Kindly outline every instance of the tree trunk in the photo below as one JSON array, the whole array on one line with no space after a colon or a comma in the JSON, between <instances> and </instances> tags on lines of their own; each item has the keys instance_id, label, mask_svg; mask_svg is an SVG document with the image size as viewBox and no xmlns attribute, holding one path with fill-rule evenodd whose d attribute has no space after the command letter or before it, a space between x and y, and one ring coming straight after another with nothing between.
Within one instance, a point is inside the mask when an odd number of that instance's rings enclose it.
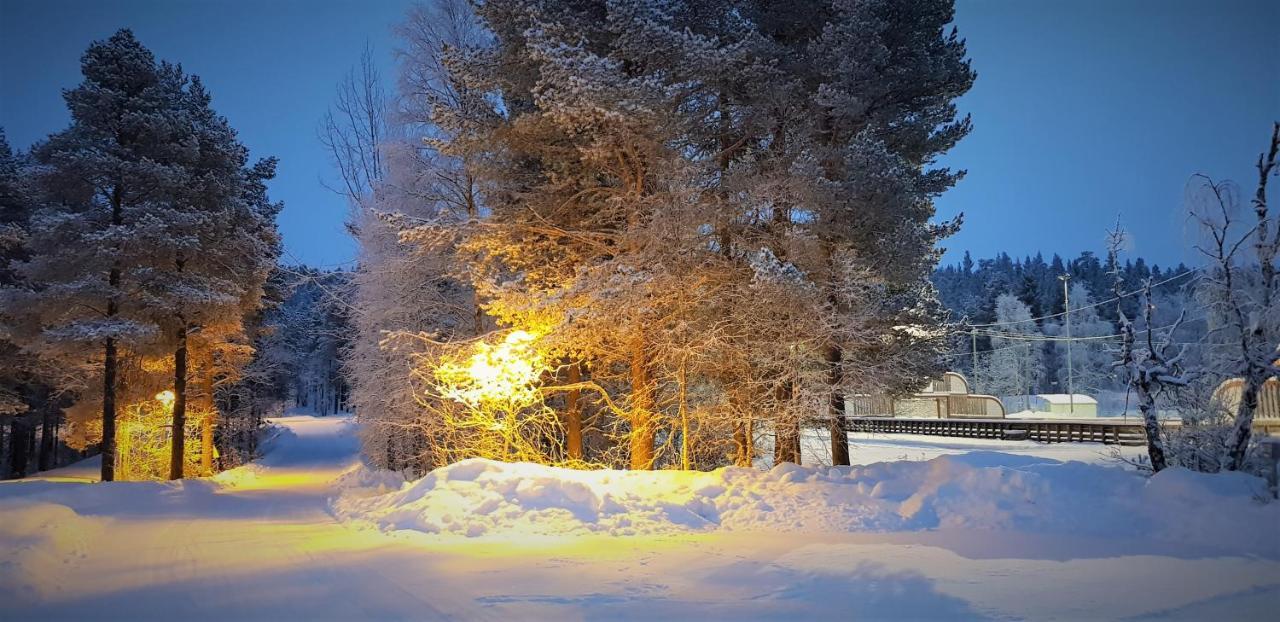
<instances>
[{"instance_id":1,"label":"tree trunk","mask_svg":"<svg viewBox=\"0 0 1280 622\"><path fill-rule=\"evenodd\" d=\"M115 476L116 440L116 410L115 406L116 378L118 363L117 343L113 337L107 337L104 344L103 383L103 407L101 453L102 457L100 481L106 482L113 481ZM113 263L109 273L108 283L110 290L107 301L106 318L114 318L119 311L118 293L122 272L118 260ZM123 226L123 190L119 184L115 184L111 194L111 221L113 226Z\"/></svg>"},{"instance_id":2,"label":"tree trunk","mask_svg":"<svg viewBox=\"0 0 1280 622\"><path fill-rule=\"evenodd\" d=\"M829 427L830 433L832 465L841 466L850 466L850 457L847 424L845 417L845 396L841 387L843 382L842 367L842 352L838 346L831 346L828 351L827 359L830 366L831 399L829 413L830 418Z\"/></svg>"},{"instance_id":3,"label":"tree trunk","mask_svg":"<svg viewBox=\"0 0 1280 622\"><path fill-rule=\"evenodd\" d=\"M565 419L566 437L566 450L569 460L581 460L583 456L582 435L582 416L581 395L579 389L571 389L566 396L566 415ZM573 384L581 383L581 363L574 362L568 366L568 383Z\"/></svg>"},{"instance_id":4,"label":"tree trunk","mask_svg":"<svg viewBox=\"0 0 1280 622\"><path fill-rule=\"evenodd\" d=\"M1146 386L1138 386L1139 409L1143 417L1145 434L1147 439L1148 454L1152 465L1153 472L1159 472L1167 467L1167 463L1163 440L1155 407L1154 398Z\"/></svg>"},{"instance_id":5,"label":"tree trunk","mask_svg":"<svg viewBox=\"0 0 1280 622\"><path fill-rule=\"evenodd\" d=\"M690 436L691 428L688 416L687 405L687 376L686 363L682 359L678 372L678 389L679 393L678 406L678 413L681 426L681 462L683 471L692 469L691 450L691 440Z\"/></svg>"},{"instance_id":6,"label":"tree trunk","mask_svg":"<svg viewBox=\"0 0 1280 622\"><path fill-rule=\"evenodd\" d=\"M632 341L631 363L630 367L632 407L630 419L631 428L630 441L630 467L635 470L652 470L654 461L654 441L652 425L653 390L649 362L646 358L645 343L642 336L635 336Z\"/></svg>"},{"instance_id":7,"label":"tree trunk","mask_svg":"<svg viewBox=\"0 0 1280 622\"><path fill-rule=\"evenodd\" d=\"M800 447L800 427L798 422L780 422L775 432L775 464L780 464L786 462L801 464Z\"/></svg>"},{"instance_id":8,"label":"tree trunk","mask_svg":"<svg viewBox=\"0 0 1280 622\"><path fill-rule=\"evenodd\" d=\"M1240 470L1244 466L1251 437L1253 419L1258 406L1260 393L1266 379L1265 375L1252 369L1244 376L1240 402L1237 409L1234 425L1225 443L1225 458L1223 469L1230 471Z\"/></svg>"},{"instance_id":9,"label":"tree trunk","mask_svg":"<svg viewBox=\"0 0 1280 622\"><path fill-rule=\"evenodd\" d=\"M9 442L10 450L9 456L10 460L10 477L17 479L25 477L28 464L28 445L29 441L28 432L29 424L20 416L16 416L11 419Z\"/></svg>"},{"instance_id":10,"label":"tree trunk","mask_svg":"<svg viewBox=\"0 0 1280 622\"><path fill-rule=\"evenodd\" d=\"M177 331L177 345L174 351L174 401L172 406L171 443L171 455L169 479L174 480L184 478L185 450L185 429L187 394L187 326L182 321Z\"/></svg>"},{"instance_id":11,"label":"tree trunk","mask_svg":"<svg viewBox=\"0 0 1280 622\"><path fill-rule=\"evenodd\" d=\"M748 452L747 427L745 421L738 421L734 423L733 432L734 452L733 465L741 467L749 465L743 463L747 461Z\"/></svg>"},{"instance_id":12,"label":"tree trunk","mask_svg":"<svg viewBox=\"0 0 1280 622\"><path fill-rule=\"evenodd\" d=\"M53 469L56 465L57 429L57 411L54 402L51 398L44 405L42 416L42 425L38 469L42 471Z\"/></svg>"},{"instance_id":13,"label":"tree trunk","mask_svg":"<svg viewBox=\"0 0 1280 622\"><path fill-rule=\"evenodd\" d=\"M205 381L204 412L201 424L201 465L203 475L213 475L214 436L214 425L216 421L217 411L214 395L214 384L212 364L205 367Z\"/></svg>"},{"instance_id":14,"label":"tree trunk","mask_svg":"<svg viewBox=\"0 0 1280 622\"><path fill-rule=\"evenodd\" d=\"M733 435L735 450L734 465L741 467L751 467L753 463L754 453L752 422L749 414L746 419L736 422L734 426Z\"/></svg>"},{"instance_id":15,"label":"tree trunk","mask_svg":"<svg viewBox=\"0 0 1280 622\"><path fill-rule=\"evenodd\" d=\"M789 462L799 465L801 461L800 434L800 424L799 419L789 420L789 415L785 415L776 420L775 431L774 464ZM784 387L780 387L778 391L778 403L782 404L790 400L793 394L789 383Z\"/></svg>"},{"instance_id":16,"label":"tree trunk","mask_svg":"<svg viewBox=\"0 0 1280 622\"><path fill-rule=\"evenodd\" d=\"M214 455L214 421L215 413L211 412L206 412L203 417L201 424L201 439L202 443L201 460L201 467L203 475L212 475L214 471L213 463Z\"/></svg>"},{"instance_id":17,"label":"tree trunk","mask_svg":"<svg viewBox=\"0 0 1280 622\"><path fill-rule=\"evenodd\" d=\"M249 459L257 457L257 452L258 432L260 425L260 413L256 400L251 407L252 419L252 427L249 432L248 444L249 448Z\"/></svg>"},{"instance_id":18,"label":"tree trunk","mask_svg":"<svg viewBox=\"0 0 1280 622\"><path fill-rule=\"evenodd\" d=\"M116 343L112 337L105 340L103 371L103 404L101 454L102 459L100 477L103 482L114 481L115 474L116 442L116 416L115 399L116 377L118 365ZM118 274L118 270L113 270L113 274ZM110 306L114 308L114 301Z\"/></svg>"}]
</instances>

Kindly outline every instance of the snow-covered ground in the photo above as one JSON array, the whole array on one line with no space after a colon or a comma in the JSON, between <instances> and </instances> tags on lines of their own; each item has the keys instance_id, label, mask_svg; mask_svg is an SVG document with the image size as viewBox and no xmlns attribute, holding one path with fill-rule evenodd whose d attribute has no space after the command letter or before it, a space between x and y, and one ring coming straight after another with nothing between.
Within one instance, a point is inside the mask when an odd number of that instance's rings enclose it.
<instances>
[{"instance_id":1,"label":"snow-covered ground","mask_svg":"<svg viewBox=\"0 0 1280 622\"><path fill-rule=\"evenodd\" d=\"M80 465L33 480L0 485L0 619L433 619L601 619L811 618L1272 619L1280 600L1280 504L1259 504L1260 481L1243 476L1205 476L1174 470L1151 479L1109 465L1109 448L880 435L853 437L858 466L678 473L579 472L479 461L459 463L411 483L360 466L349 418L283 417L262 461L212 478L174 483L88 484L92 470Z\"/></svg>"}]
</instances>

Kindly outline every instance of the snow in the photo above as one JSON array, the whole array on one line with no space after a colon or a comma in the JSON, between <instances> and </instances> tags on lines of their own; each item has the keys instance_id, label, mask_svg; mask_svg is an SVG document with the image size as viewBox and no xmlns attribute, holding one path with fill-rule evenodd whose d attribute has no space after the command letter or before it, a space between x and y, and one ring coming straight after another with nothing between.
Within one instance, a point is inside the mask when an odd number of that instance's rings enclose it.
<instances>
[{"instance_id":1,"label":"snow","mask_svg":"<svg viewBox=\"0 0 1280 622\"><path fill-rule=\"evenodd\" d=\"M1188 545L1280 557L1280 541L1271 529L1232 529L1241 525L1280 525L1280 505L1253 501L1267 490L1262 480L1238 473L1207 475L1174 468L1150 478L1123 469L992 452L937 457L924 462L888 462L856 467L805 467L784 463L768 471L729 467L710 472L662 471L582 471L472 459L441 468L386 495L338 499L335 512L345 519L366 521L379 528L461 536L528 537L606 534L615 536L665 535L726 530L769 533L902 532L948 529L1120 537L1143 537Z\"/></svg>"},{"instance_id":2,"label":"snow","mask_svg":"<svg viewBox=\"0 0 1280 622\"><path fill-rule=\"evenodd\" d=\"M581 472L474 460L452 465L414 481L361 466L351 418L297 416L279 419L263 460L210 478L172 482L84 484L74 467L36 480L0 483L0 619L428 619L955 618L1111 619L1124 617L1269 619L1280 596L1280 504L1259 502L1260 481L1240 474L1209 476L1174 468L1151 479L1112 465L1101 447L903 436L850 436L862 466L725 469L708 473Z\"/></svg>"},{"instance_id":3,"label":"snow","mask_svg":"<svg viewBox=\"0 0 1280 622\"><path fill-rule=\"evenodd\" d=\"M101 469L101 456L94 456L57 469L42 472L35 476L25 478L26 482L38 481L69 482L89 483L99 481Z\"/></svg>"},{"instance_id":4,"label":"snow","mask_svg":"<svg viewBox=\"0 0 1280 622\"><path fill-rule=\"evenodd\" d=\"M1081 394L1038 394L1035 396L1051 404L1069 404L1073 402L1077 404L1097 404L1097 400L1087 395Z\"/></svg>"}]
</instances>

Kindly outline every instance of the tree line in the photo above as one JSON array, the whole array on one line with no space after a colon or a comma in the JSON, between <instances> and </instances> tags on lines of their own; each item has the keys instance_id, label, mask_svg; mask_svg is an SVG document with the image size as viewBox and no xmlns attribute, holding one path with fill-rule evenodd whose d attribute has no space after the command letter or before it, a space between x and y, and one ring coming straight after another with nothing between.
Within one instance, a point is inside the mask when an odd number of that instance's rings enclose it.
<instances>
[{"instance_id":1,"label":"tree line","mask_svg":"<svg viewBox=\"0 0 1280 622\"><path fill-rule=\"evenodd\" d=\"M1146 282L1152 282L1157 326L1167 326L1177 318L1178 310L1198 308L1195 292L1196 272L1183 263L1168 269L1149 264L1141 257L1121 259L1117 253L1085 251L1068 261L1056 254L1047 262L1041 254L1016 260L1005 253L975 261L967 251L957 263L938 267L932 278L955 326L947 361L948 369L965 374L977 391L1003 397L1045 393L1067 393L1070 384L1079 393L1094 395L1124 390L1124 384L1111 367L1119 338L1105 339L1119 334L1119 314L1122 309L1130 318L1140 315L1140 292ZM1179 337L1185 341L1197 340L1205 331L1204 313L1191 313L1192 319L1180 327ZM1069 350L1066 343L1066 302L1070 302L1073 343ZM1115 297L1117 278L1122 295L1118 304L1102 304ZM1016 409L1022 404L1015 400L1009 406ZM1072 374L1068 379L1068 357Z\"/></svg>"}]
</instances>

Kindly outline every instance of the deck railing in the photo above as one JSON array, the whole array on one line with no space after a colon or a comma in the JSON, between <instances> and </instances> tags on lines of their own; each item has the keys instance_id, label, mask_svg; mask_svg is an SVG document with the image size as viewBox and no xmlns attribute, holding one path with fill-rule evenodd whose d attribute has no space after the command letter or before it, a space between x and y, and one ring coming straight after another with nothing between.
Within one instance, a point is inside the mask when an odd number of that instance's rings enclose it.
<instances>
[{"instance_id":1,"label":"deck railing","mask_svg":"<svg viewBox=\"0 0 1280 622\"><path fill-rule=\"evenodd\" d=\"M1123 445L1141 445L1145 443L1145 433L1141 422L998 419L955 419L880 417L857 417L850 420L851 431L882 433L904 433L942 436L1015 440L1032 440L1051 443L1064 442L1092 442Z\"/></svg>"}]
</instances>

